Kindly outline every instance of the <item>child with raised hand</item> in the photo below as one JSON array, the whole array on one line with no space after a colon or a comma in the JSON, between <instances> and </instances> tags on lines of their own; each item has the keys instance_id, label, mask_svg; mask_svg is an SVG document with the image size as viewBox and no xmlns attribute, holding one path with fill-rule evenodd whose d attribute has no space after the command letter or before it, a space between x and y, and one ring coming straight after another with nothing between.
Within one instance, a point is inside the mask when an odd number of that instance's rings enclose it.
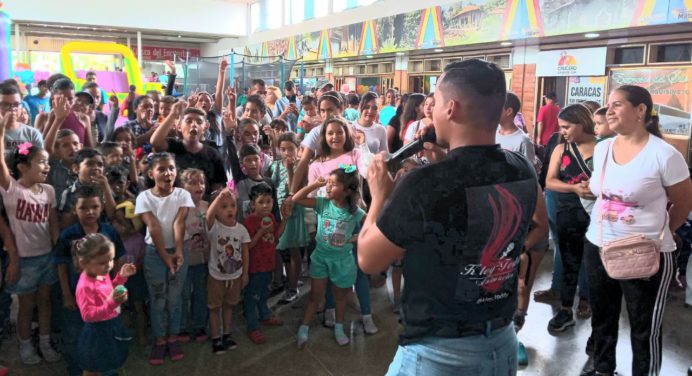
<instances>
[{"instance_id":1,"label":"child with raised hand","mask_svg":"<svg viewBox=\"0 0 692 376\"><path fill-rule=\"evenodd\" d=\"M311 257L311 292L301 325L298 332L297 345L302 349L308 341L309 326L313 319L318 305L324 298L328 281L332 281L336 307L336 323L334 327L334 333L337 343L343 346L350 342L344 331L343 327L346 304L346 295L356 281L357 271L356 264L352 251L357 238L354 234L355 227L362 222L366 213L357 206L360 200L358 171L354 165L342 165L342 167L332 171L328 178L320 177L294 195L293 202L315 209L318 221L317 246ZM325 187L326 197L308 197L309 193Z\"/></svg>"},{"instance_id":2,"label":"child with raised hand","mask_svg":"<svg viewBox=\"0 0 692 376\"><path fill-rule=\"evenodd\" d=\"M78 340L79 365L84 371L84 376L101 375L106 371L119 369L126 361L128 354L127 332L122 323L120 316L120 306L127 301L127 291L123 286L129 277L136 273L136 267L132 264L124 264L113 281L109 274L114 265L115 251L114 245L105 235L98 233L87 234L82 240L77 242L75 251L79 266L83 270L80 276L76 291L76 298L80 312L85 323Z\"/></svg>"},{"instance_id":3,"label":"child with raised hand","mask_svg":"<svg viewBox=\"0 0 692 376\"><path fill-rule=\"evenodd\" d=\"M115 259L121 259L126 253L120 237L114 228L107 223L100 221L100 215L103 209L99 191L93 187L81 186L75 193L74 197L75 201L74 209L78 222L61 231L58 241L53 250L53 261L57 267L60 285L63 297L63 305L61 314L62 322L63 343L62 354L66 362L69 375L81 374L83 369L79 367L78 338L84 326L84 322L79 312L76 297L76 293L81 271L80 265L75 262L74 245L85 236L89 234L99 233L104 235L114 244L115 254Z\"/></svg>"},{"instance_id":4,"label":"child with raised hand","mask_svg":"<svg viewBox=\"0 0 692 376\"><path fill-rule=\"evenodd\" d=\"M297 135L291 131L281 135L278 139L278 143L281 156L281 160L276 161L272 164L271 173L271 179L277 189L278 205L283 208L285 203L288 207L284 210L291 215L287 216L280 219L286 223L286 228L277 245L281 258L286 268L288 287L279 304L286 304L298 299L298 281L300 276L302 263L300 249L309 245L310 239L305 222L304 207L297 205L293 205L290 199L290 189L298 156L299 141Z\"/></svg>"},{"instance_id":5,"label":"child with raised hand","mask_svg":"<svg viewBox=\"0 0 692 376\"><path fill-rule=\"evenodd\" d=\"M61 355L55 351L50 343L51 317L50 291L57 278L52 260L51 250L58 237L58 227L55 195L53 187L45 183L49 172L49 157L46 151L29 143L23 143L14 151L12 171L15 177L12 176L4 158L0 158L0 192L15 239L18 257L18 264L10 265L13 274L19 273L18 281L5 287L7 292L18 295L19 307L17 322L17 332L20 345L20 358L24 364L33 365L42 362L31 340L31 325L34 308L38 305L39 337L39 347L44 359L49 362L57 362ZM16 121L17 112L9 112L4 119L0 115L0 140L4 139L6 127ZM0 156L5 154L5 142L0 142Z\"/></svg>"},{"instance_id":6,"label":"child with raised hand","mask_svg":"<svg viewBox=\"0 0 692 376\"><path fill-rule=\"evenodd\" d=\"M236 197L230 189L222 189L212 203L206 214L207 228L211 246L210 258L208 266L209 274L207 289L208 293L208 306L210 314L209 318L212 341L212 353L221 354L229 349L233 350L238 346L232 338L231 330L233 307L240 302L241 290L247 286L249 279L250 262L249 253L249 247L251 240L246 228L237 221L238 202Z\"/></svg>"},{"instance_id":7,"label":"child with raised hand","mask_svg":"<svg viewBox=\"0 0 692 376\"><path fill-rule=\"evenodd\" d=\"M182 305L181 300L183 284L187 276L188 258L184 250L185 221L189 208L195 207L189 192L175 186L177 171L174 158L170 153L156 153L151 156L147 173L149 179L154 181L154 187L141 193L136 200L135 214L140 215L147 227L145 240L147 244L143 261L145 278L147 283L150 299L150 314L152 333L156 339L148 361L153 365L162 365L167 352L173 361L183 360L184 354L177 339L180 331Z\"/></svg>"},{"instance_id":8,"label":"child with raised hand","mask_svg":"<svg viewBox=\"0 0 692 376\"><path fill-rule=\"evenodd\" d=\"M182 187L190 193L195 207L189 209L185 222L185 249L189 256L188 274L183 287L182 304L182 316L181 320L182 330L179 336L181 343L190 340L190 335L194 335L195 340L200 343L205 342L208 337L206 331L208 315L207 302L207 295L208 263L210 255L210 244L207 234L206 217L209 203L204 200L206 181L204 172L198 169L191 168L181 171L180 178Z\"/></svg>"},{"instance_id":9,"label":"child with raised hand","mask_svg":"<svg viewBox=\"0 0 692 376\"><path fill-rule=\"evenodd\" d=\"M272 213L272 209L275 205L275 191L268 184L260 183L252 187L250 191L250 198L252 205L252 214L246 218L245 225L252 240L249 247L250 269L249 283L245 290L244 301L244 312L247 324L248 337L256 344L260 344L266 341L264 336L259 329L259 321L265 325L274 326L283 325L283 321L273 315L267 305L267 301L269 292L267 287L271 281L276 261L276 246L278 239L285 230L286 222L277 223L277 219Z\"/></svg>"}]
</instances>

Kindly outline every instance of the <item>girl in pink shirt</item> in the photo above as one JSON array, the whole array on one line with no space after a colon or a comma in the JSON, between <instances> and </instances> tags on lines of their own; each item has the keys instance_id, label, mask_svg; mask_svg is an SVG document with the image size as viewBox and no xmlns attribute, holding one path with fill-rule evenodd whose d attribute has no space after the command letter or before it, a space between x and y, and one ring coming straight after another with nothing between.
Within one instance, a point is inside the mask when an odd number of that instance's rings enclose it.
<instances>
[{"instance_id":1,"label":"girl in pink shirt","mask_svg":"<svg viewBox=\"0 0 692 376\"><path fill-rule=\"evenodd\" d=\"M55 195L53 187L45 183L50 169L48 153L40 147L34 146L30 143L22 143L11 154L12 172L5 161L5 130L12 124L17 122L18 113L11 111L0 117L0 191L12 231L15 235L17 252L10 253L7 275L8 284L6 288L9 293L17 294L19 303L17 329L20 346L20 357L23 363L29 365L39 364L42 360L31 341L31 325L33 310L38 305L39 345L44 361L57 362L61 357L52 347L50 342L51 324L51 312L50 295L51 285L57 281L57 273L52 261L51 250L58 237L58 230Z\"/></svg>"},{"instance_id":2,"label":"girl in pink shirt","mask_svg":"<svg viewBox=\"0 0 692 376\"><path fill-rule=\"evenodd\" d=\"M111 280L109 273L113 267L115 252L113 243L106 237L99 233L92 233L77 242L75 246L75 253L78 263L78 267L83 270L77 285L76 294L76 301L85 324L78 340L79 365L84 371L84 375L100 375L106 371L119 369L127 358L129 337L120 317L120 305L127 301L127 291L123 286L129 277L136 273L136 267L132 264L124 264L115 279Z\"/></svg>"}]
</instances>

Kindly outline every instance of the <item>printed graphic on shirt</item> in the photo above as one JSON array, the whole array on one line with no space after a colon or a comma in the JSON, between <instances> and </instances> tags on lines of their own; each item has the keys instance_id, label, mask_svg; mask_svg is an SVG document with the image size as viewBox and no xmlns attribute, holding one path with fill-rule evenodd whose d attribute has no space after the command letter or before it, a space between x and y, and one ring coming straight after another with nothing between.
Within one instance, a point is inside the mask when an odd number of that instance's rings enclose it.
<instances>
[{"instance_id":1,"label":"printed graphic on shirt","mask_svg":"<svg viewBox=\"0 0 692 376\"><path fill-rule=\"evenodd\" d=\"M242 255L240 238L234 237L233 238L226 236L218 236L216 241L218 245L214 248L217 255L218 264L217 265L219 271L224 274L232 274L242 269Z\"/></svg>"},{"instance_id":2,"label":"printed graphic on shirt","mask_svg":"<svg viewBox=\"0 0 692 376\"><path fill-rule=\"evenodd\" d=\"M323 222L323 238L324 242L336 247L340 247L345 245L347 241L346 237L346 233L348 226L348 222L334 219L325 219Z\"/></svg>"},{"instance_id":3,"label":"printed graphic on shirt","mask_svg":"<svg viewBox=\"0 0 692 376\"><path fill-rule=\"evenodd\" d=\"M524 181L517 181L511 183L496 185L466 188L466 195L468 204L468 230L465 237L466 241L461 255L455 255L459 263L459 275L457 283L456 296L457 300L478 305L503 301L513 298L515 294L520 252L533 213L522 207L521 202L530 202L536 195L535 186Z\"/></svg>"},{"instance_id":4,"label":"printed graphic on shirt","mask_svg":"<svg viewBox=\"0 0 692 376\"><path fill-rule=\"evenodd\" d=\"M19 198L17 202L16 218L19 220L24 221L35 223L42 223L47 222L49 218L50 208L50 204L36 204L27 202L23 199Z\"/></svg>"},{"instance_id":5,"label":"printed graphic on shirt","mask_svg":"<svg viewBox=\"0 0 692 376\"><path fill-rule=\"evenodd\" d=\"M193 219L186 221L186 234L192 234L189 243L189 248L191 252L199 252L201 253L208 249L209 243L205 229L206 225L205 213L203 211L192 209L194 217Z\"/></svg>"},{"instance_id":6,"label":"printed graphic on shirt","mask_svg":"<svg viewBox=\"0 0 692 376\"><path fill-rule=\"evenodd\" d=\"M631 200L632 192L629 193L622 191L613 192L605 189L601 197L601 211L603 219L612 222L621 222L628 225L633 225L636 221L636 210L642 208L639 202Z\"/></svg>"}]
</instances>

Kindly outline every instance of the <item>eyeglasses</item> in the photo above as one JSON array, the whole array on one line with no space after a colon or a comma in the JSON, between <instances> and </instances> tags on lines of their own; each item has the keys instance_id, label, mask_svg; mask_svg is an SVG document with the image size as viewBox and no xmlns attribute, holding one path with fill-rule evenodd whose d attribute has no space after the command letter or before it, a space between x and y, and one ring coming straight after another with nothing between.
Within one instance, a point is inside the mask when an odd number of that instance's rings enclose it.
<instances>
[{"instance_id":1,"label":"eyeglasses","mask_svg":"<svg viewBox=\"0 0 692 376\"><path fill-rule=\"evenodd\" d=\"M21 102L9 103L0 102L0 109L7 111L8 110L18 110L21 106Z\"/></svg>"}]
</instances>

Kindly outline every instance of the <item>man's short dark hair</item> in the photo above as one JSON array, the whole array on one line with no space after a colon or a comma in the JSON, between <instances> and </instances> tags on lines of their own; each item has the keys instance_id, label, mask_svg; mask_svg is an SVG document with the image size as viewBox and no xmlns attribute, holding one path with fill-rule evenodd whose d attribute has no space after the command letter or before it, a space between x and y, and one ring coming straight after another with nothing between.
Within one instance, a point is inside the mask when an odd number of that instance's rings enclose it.
<instances>
[{"instance_id":1,"label":"man's short dark hair","mask_svg":"<svg viewBox=\"0 0 692 376\"><path fill-rule=\"evenodd\" d=\"M101 87L95 82L88 82L83 85L82 90L85 91L89 89L97 89Z\"/></svg>"},{"instance_id":2,"label":"man's short dark hair","mask_svg":"<svg viewBox=\"0 0 692 376\"><path fill-rule=\"evenodd\" d=\"M92 71L88 71L85 75L86 76L96 76L96 72Z\"/></svg>"},{"instance_id":3,"label":"man's short dark hair","mask_svg":"<svg viewBox=\"0 0 692 376\"><path fill-rule=\"evenodd\" d=\"M182 115L183 117L189 114L194 114L202 117L206 119L206 113L201 109L194 107L190 107L185 109Z\"/></svg>"},{"instance_id":4,"label":"man's short dark hair","mask_svg":"<svg viewBox=\"0 0 692 376\"><path fill-rule=\"evenodd\" d=\"M465 121L495 130L499 121L506 97L506 82L504 72L495 64L479 59L471 59L449 64L445 67L443 75L438 83L438 88L441 92L444 99L454 99L462 105L461 115Z\"/></svg>"},{"instance_id":5,"label":"man's short dark hair","mask_svg":"<svg viewBox=\"0 0 692 376\"><path fill-rule=\"evenodd\" d=\"M261 153L261 149L255 144L246 144L241 147L239 154L239 157L241 161L246 157L250 156L257 155L259 156Z\"/></svg>"},{"instance_id":6,"label":"man's short dark hair","mask_svg":"<svg viewBox=\"0 0 692 376\"><path fill-rule=\"evenodd\" d=\"M61 73L57 73L52 75L47 79L46 85L47 84L48 89L52 91L53 89L54 84L59 80L65 78L65 79L69 79L67 76Z\"/></svg>"},{"instance_id":7,"label":"man's short dark hair","mask_svg":"<svg viewBox=\"0 0 692 376\"><path fill-rule=\"evenodd\" d=\"M173 104L177 102L177 98L174 97L170 95L166 95L161 98L160 103L169 104Z\"/></svg>"},{"instance_id":8,"label":"man's short dark hair","mask_svg":"<svg viewBox=\"0 0 692 376\"><path fill-rule=\"evenodd\" d=\"M59 91L70 90L70 91L75 90L75 87L72 81L68 78L61 78L54 83L51 91L55 93Z\"/></svg>"},{"instance_id":9,"label":"man's short dark hair","mask_svg":"<svg viewBox=\"0 0 692 376\"><path fill-rule=\"evenodd\" d=\"M264 80L260 79L254 79L251 81L251 85L254 86L259 85L266 86L266 84Z\"/></svg>"},{"instance_id":10,"label":"man's short dark hair","mask_svg":"<svg viewBox=\"0 0 692 376\"><path fill-rule=\"evenodd\" d=\"M290 81L286 81L284 85L284 90L291 90L295 89L295 83L293 81L289 80Z\"/></svg>"},{"instance_id":11,"label":"man's short dark hair","mask_svg":"<svg viewBox=\"0 0 692 376\"><path fill-rule=\"evenodd\" d=\"M37 87L43 87L41 86L47 87L47 81L45 80L41 80L37 83Z\"/></svg>"},{"instance_id":12,"label":"man's short dark hair","mask_svg":"<svg viewBox=\"0 0 692 376\"><path fill-rule=\"evenodd\" d=\"M520 110L521 106L521 102L518 96L512 92L507 92L504 108L504 109L511 108L512 110L512 115L515 116Z\"/></svg>"},{"instance_id":13,"label":"man's short dark hair","mask_svg":"<svg viewBox=\"0 0 692 376\"><path fill-rule=\"evenodd\" d=\"M19 94L19 90L16 86L9 83L4 83L0 84L0 95L10 95Z\"/></svg>"},{"instance_id":14,"label":"man's short dark hair","mask_svg":"<svg viewBox=\"0 0 692 376\"><path fill-rule=\"evenodd\" d=\"M252 94L254 95L249 95L246 100L246 106L248 102L249 103L252 103L256 105L259 109L260 112L262 116L264 116L266 112L266 103L264 99L261 95L257 94Z\"/></svg>"},{"instance_id":15,"label":"man's short dark hair","mask_svg":"<svg viewBox=\"0 0 692 376\"><path fill-rule=\"evenodd\" d=\"M99 157L103 158L103 154L99 151L97 149L87 148L83 148L76 153L75 158L75 164L78 166L84 161L88 159Z\"/></svg>"},{"instance_id":16,"label":"man's short dark hair","mask_svg":"<svg viewBox=\"0 0 692 376\"><path fill-rule=\"evenodd\" d=\"M249 197L251 201L255 201L258 197L265 195L273 196L273 189L267 184L263 182L261 183L253 186L250 190Z\"/></svg>"},{"instance_id":17,"label":"man's short dark hair","mask_svg":"<svg viewBox=\"0 0 692 376\"><path fill-rule=\"evenodd\" d=\"M86 185L82 185L77 188L72 196L75 207L79 199L97 198L101 199L101 191L98 187Z\"/></svg>"}]
</instances>

